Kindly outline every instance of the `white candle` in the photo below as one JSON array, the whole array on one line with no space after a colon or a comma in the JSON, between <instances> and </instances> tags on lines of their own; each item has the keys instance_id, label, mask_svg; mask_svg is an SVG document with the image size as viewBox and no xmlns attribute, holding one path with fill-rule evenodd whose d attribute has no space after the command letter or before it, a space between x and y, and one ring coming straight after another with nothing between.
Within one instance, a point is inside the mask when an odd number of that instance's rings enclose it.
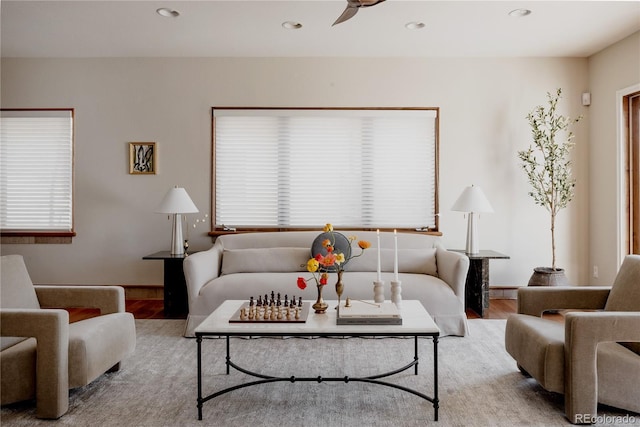
<instances>
[{"instance_id":1,"label":"white candle","mask_svg":"<svg viewBox=\"0 0 640 427\"><path fill-rule=\"evenodd\" d=\"M380 232L378 228L377 233L377 281L381 283L381 264L380 245Z\"/></svg>"},{"instance_id":2,"label":"white candle","mask_svg":"<svg viewBox=\"0 0 640 427\"><path fill-rule=\"evenodd\" d=\"M394 247L395 251L394 258L394 270L395 280L397 283L398 279L398 247L397 236L397 232L394 228Z\"/></svg>"}]
</instances>

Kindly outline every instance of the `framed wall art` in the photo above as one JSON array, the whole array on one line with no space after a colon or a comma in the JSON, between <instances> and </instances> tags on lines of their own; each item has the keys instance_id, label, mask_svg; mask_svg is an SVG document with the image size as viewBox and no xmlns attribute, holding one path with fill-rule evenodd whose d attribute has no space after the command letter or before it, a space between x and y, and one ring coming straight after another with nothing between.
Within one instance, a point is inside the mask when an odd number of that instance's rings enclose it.
<instances>
[{"instance_id":1,"label":"framed wall art","mask_svg":"<svg viewBox=\"0 0 640 427\"><path fill-rule=\"evenodd\" d=\"M157 157L156 142L129 142L129 174L156 174Z\"/></svg>"}]
</instances>

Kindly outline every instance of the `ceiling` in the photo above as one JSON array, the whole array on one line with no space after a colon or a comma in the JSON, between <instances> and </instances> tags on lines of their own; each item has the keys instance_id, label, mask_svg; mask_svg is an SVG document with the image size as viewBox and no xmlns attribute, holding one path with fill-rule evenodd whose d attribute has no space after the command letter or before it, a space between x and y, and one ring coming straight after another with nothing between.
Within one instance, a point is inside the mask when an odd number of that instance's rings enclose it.
<instances>
[{"instance_id":1,"label":"ceiling","mask_svg":"<svg viewBox=\"0 0 640 427\"><path fill-rule=\"evenodd\" d=\"M362 8L352 20L331 27L346 6L346 0L300 0L278 1L263 0L159 1L109 1L79 0L63 1L1 0L0 5L0 49L3 57L587 57L640 29L640 1L471 1L389 0L372 7ZM161 17L155 10L162 7L178 10L180 17ZM532 14L520 18L509 16L507 12L519 8L531 9ZM296 30L282 28L285 21L299 22L303 27ZM424 22L424 28L411 30L404 26L410 22Z\"/></svg>"}]
</instances>

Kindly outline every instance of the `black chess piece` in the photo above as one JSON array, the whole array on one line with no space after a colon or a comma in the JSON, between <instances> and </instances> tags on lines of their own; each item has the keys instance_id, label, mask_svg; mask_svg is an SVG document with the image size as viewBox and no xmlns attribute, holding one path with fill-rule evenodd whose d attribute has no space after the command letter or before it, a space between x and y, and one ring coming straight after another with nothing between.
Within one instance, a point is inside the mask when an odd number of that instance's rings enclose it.
<instances>
[{"instance_id":1,"label":"black chess piece","mask_svg":"<svg viewBox=\"0 0 640 427\"><path fill-rule=\"evenodd\" d=\"M254 297L252 296L250 297L249 306L252 307L254 306Z\"/></svg>"},{"instance_id":2,"label":"black chess piece","mask_svg":"<svg viewBox=\"0 0 640 427\"><path fill-rule=\"evenodd\" d=\"M302 307L303 305L302 301L302 297L299 297L298 303L298 307Z\"/></svg>"}]
</instances>

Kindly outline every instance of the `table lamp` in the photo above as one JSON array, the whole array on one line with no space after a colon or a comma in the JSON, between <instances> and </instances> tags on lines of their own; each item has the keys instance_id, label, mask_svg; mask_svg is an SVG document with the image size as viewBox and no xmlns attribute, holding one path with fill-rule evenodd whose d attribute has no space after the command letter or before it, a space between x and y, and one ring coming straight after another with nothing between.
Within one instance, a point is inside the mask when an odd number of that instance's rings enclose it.
<instances>
[{"instance_id":1,"label":"table lamp","mask_svg":"<svg viewBox=\"0 0 640 427\"><path fill-rule=\"evenodd\" d=\"M475 254L479 253L478 244L477 227L474 214L482 212L493 212L493 208L480 187L472 185L464 189L462 193L452 207L453 211L468 212L468 222L466 246L465 250L466 254Z\"/></svg>"},{"instance_id":2,"label":"table lamp","mask_svg":"<svg viewBox=\"0 0 640 427\"><path fill-rule=\"evenodd\" d=\"M162 213L173 214L172 234L171 245L171 255L184 255L184 243L182 229L182 213L195 213L199 211L187 193L185 189L176 186L168 191L164 198L156 210L156 213Z\"/></svg>"}]
</instances>

